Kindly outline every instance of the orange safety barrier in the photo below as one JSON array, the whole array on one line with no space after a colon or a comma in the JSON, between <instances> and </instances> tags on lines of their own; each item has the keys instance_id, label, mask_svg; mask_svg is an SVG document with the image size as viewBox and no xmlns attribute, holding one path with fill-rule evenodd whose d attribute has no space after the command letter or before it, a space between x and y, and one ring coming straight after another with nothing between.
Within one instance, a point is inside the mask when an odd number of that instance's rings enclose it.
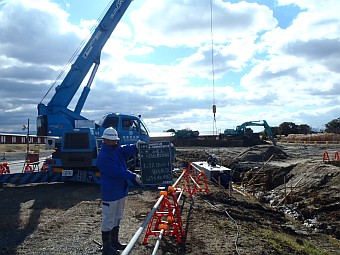
<instances>
[{"instance_id":1,"label":"orange safety barrier","mask_svg":"<svg viewBox=\"0 0 340 255\"><path fill-rule=\"evenodd\" d=\"M323 157L323 162L329 162L331 161L329 156L328 151L325 151ZM334 161L340 161L340 158L339 153L337 150L334 155Z\"/></svg>"},{"instance_id":2,"label":"orange safety barrier","mask_svg":"<svg viewBox=\"0 0 340 255\"><path fill-rule=\"evenodd\" d=\"M164 236L176 236L178 243L181 243L184 236L183 226L182 223L180 211L176 194L176 189L172 186L168 188L168 192L166 191L161 191L159 195L164 197L158 211L154 212L154 213L148 225L144 239L142 244L147 244L148 238L151 236L159 236L162 230Z\"/></svg>"},{"instance_id":3,"label":"orange safety barrier","mask_svg":"<svg viewBox=\"0 0 340 255\"><path fill-rule=\"evenodd\" d=\"M189 174L190 174L194 176L195 175L195 171L193 170L195 170L191 162L189 162L189 164L187 168L188 175Z\"/></svg>"},{"instance_id":4,"label":"orange safety barrier","mask_svg":"<svg viewBox=\"0 0 340 255\"><path fill-rule=\"evenodd\" d=\"M33 169L29 162L27 162L25 168L24 169L24 173L31 172L33 172Z\"/></svg>"},{"instance_id":5,"label":"orange safety barrier","mask_svg":"<svg viewBox=\"0 0 340 255\"><path fill-rule=\"evenodd\" d=\"M47 162L43 162L43 164L40 170L42 172L46 172L48 168L48 167L46 163Z\"/></svg>"},{"instance_id":6,"label":"orange safety barrier","mask_svg":"<svg viewBox=\"0 0 340 255\"><path fill-rule=\"evenodd\" d=\"M192 193L201 192L209 193L208 181L205 174L203 170L201 170L199 175L198 175L196 179L196 182L199 186L200 184L204 185L205 188L197 187L195 184L194 192Z\"/></svg>"},{"instance_id":7,"label":"orange safety barrier","mask_svg":"<svg viewBox=\"0 0 340 255\"><path fill-rule=\"evenodd\" d=\"M5 162L1 164L0 165L0 174L8 174L10 173L10 169L8 163L9 162Z\"/></svg>"},{"instance_id":8,"label":"orange safety barrier","mask_svg":"<svg viewBox=\"0 0 340 255\"><path fill-rule=\"evenodd\" d=\"M149 222L144 239L143 244L147 244L148 238L151 236L176 236L178 243L181 243L184 236L183 226L178 201L183 193L183 192L187 192L191 197L197 192L204 192L208 193L209 191L207 178L206 177L204 171L199 171L199 173L196 177L197 171L190 163L187 169L183 170L181 175L178 179L173 186L168 187L168 191L160 191L160 198L163 197L160 205L158 211L154 212L150 221ZM181 194L177 197L176 193L180 193ZM180 188L177 184L182 184ZM203 183L204 188L200 187Z\"/></svg>"},{"instance_id":9,"label":"orange safety barrier","mask_svg":"<svg viewBox=\"0 0 340 255\"><path fill-rule=\"evenodd\" d=\"M193 188L191 187L191 183L192 181L190 177L191 176L192 176L189 171L191 170L186 169L182 171L184 172L184 174L180 181L180 184L182 184L181 188L186 192L192 197L193 195Z\"/></svg>"},{"instance_id":10,"label":"orange safety barrier","mask_svg":"<svg viewBox=\"0 0 340 255\"><path fill-rule=\"evenodd\" d=\"M330 161L330 159L329 155L327 151L325 151L323 155L323 161L325 162L326 161Z\"/></svg>"},{"instance_id":11,"label":"orange safety barrier","mask_svg":"<svg viewBox=\"0 0 340 255\"><path fill-rule=\"evenodd\" d=\"M191 197L197 192L202 192L209 193L209 191L208 182L205 174L203 170L201 170L197 177L194 170L193 171L193 167L190 162L188 169L183 170L184 174L180 182L182 185L182 189L188 193ZM204 185L204 188L203 188L199 185Z\"/></svg>"}]
</instances>

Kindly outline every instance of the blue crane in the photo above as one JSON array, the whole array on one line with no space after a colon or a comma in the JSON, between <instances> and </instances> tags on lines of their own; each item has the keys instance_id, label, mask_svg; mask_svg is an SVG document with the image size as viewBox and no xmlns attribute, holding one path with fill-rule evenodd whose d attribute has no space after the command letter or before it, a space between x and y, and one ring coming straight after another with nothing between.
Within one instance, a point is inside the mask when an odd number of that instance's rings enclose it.
<instances>
[{"instance_id":1,"label":"blue crane","mask_svg":"<svg viewBox=\"0 0 340 255\"><path fill-rule=\"evenodd\" d=\"M71 67L61 84L57 87L54 95L47 105L40 102L38 105L37 130L37 136L47 136L47 148L54 149L52 156L46 159L46 165L43 172L37 172L1 175L0 178L0 186L4 183L25 184L30 183L71 181L93 183L99 184L99 174L96 164L97 154L101 144L101 140L99 138L107 127L114 127L118 132L121 144L133 143L138 140L142 140L148 142L150 138L147 128L139 116L115 113L107 113L96 123L80 115L90 91L90 88L100 63L101 51L117 25L129 6L132 0L114 0L101 20L91 36ZM82 92L74 110L68 109L69 105L91 68L93 68L86 85ZM136 166L137 162L137 154L134 157L128 160L128 165L132 168Z\"/></svg>"},{"instance_id":2,"label":"blue crane","mask_svg":"<svg viewBox=\"0 0 340 255\"><path fill-rule=\"evenodd\" d=\"M76 120L88 120L80 114L90 91L90 88L100 64L101 52L104 46L119 22L129 6L132 0L115 0L111 5L91 36L75 61L72 65L70 70L60 85L56 87L56 90L54 95L47 105L40 103L38 104L37 131L37 136L62 136L65 131L73 130L75 127ZM68 108L69 104L92 67L92 72L73 111Z\"/></svg>"}]
</instances>

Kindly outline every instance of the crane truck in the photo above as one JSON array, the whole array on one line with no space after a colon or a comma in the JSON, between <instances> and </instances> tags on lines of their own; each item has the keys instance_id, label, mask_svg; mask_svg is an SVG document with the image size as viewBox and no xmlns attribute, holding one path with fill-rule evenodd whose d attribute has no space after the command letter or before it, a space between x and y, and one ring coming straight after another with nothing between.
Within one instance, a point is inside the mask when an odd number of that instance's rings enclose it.
<instances>
[{"instance_id":1,"label":"crane truck","mask_svg":"<svg viewBox=\"0 0 340 255\"><path fill-rule=\"evenodd\" d=\"M90 91L90 88L100 64L101 51L117 25L129 6L132 0L115 0L110 6L87 42L73 64L60 85L56 87L55 93L47 105L40 102L37 107L38 111L37 124L37 136L47 136L47 148L54 149L52 157L46 159L46 171L37 173L29 173L2 175L0 179L0 183L14 183L18 184L44 182L69 181L75 181L93 183L99 183L99 175L96 165L96 160L101 141L99 138L107 127L114 127L118 132L120 140L120 144L134 143L138 140L148 142L150 138L147 128L139 116L115 113L109 113L103 116L98 123L88 119L80 114ZM69 105L91 68L92 70L86 85L83 90L78 100L74 110L68 109ZM129 165L133 167L136 158L130 160Z\"/></svg>"}]
</instances>

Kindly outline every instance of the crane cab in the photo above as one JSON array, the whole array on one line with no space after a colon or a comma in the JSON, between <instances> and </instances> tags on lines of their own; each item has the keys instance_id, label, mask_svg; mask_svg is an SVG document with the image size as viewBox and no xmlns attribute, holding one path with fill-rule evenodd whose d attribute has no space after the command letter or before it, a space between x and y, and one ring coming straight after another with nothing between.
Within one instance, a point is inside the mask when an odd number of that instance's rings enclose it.
<instances>
[{"instance_id":1,"label":"crane cab","mask_svg":"<svg viewBox=\"0 0 340 255\"><path fill-rule=\"evenodd\" d=\"M125 144L134 143L139 140L141 140L145 142L149 142L149 133L146 126L140 118L140 116L120 114L121 113L109 113L104 115L98 123L99 128L98 129L98 133L99 137L101 137L105 129L109 127L113 127L117 130L120 140L120 144Z\"/></svg>"}]
</instances>

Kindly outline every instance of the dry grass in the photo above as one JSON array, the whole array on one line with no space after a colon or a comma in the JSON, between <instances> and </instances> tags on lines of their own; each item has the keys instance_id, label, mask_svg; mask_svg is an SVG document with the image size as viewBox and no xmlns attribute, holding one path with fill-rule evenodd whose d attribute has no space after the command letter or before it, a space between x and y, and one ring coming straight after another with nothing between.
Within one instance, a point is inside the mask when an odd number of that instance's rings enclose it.
<instances>
[{"instance_id":1,"label":"dry grass","mask_svg":"<svg viewBox=\"0 0 340 255\"><path fill-rule=\"evenodd\" d=\"M25 144L0 144L0 154L14 152L26 152L27 150L27 145ZM37 146L33 144L30 144L29 146L29 150L32 151L37 150L35 149L43 150L45 149L45 145L43 144L41 144Z\"/></svg>"},{"instance_id":2,"label":"dry grass","mask_svg":"<svg viewBox=\"0 0 340 255\"><path fill-rule=\"evenodd\" d=\"M339 143L340 139L340 134L327 133L324 133L320 134L310 134L306 135L298 134L291 134L286 137L280 137L279 141L298 142L326 142Z\"/></svg>"},{"instance_id":3,"label":"dry grass","mask_svg":"<svg viewBox=\"0 0 340 255\"><path fill-rule=\"evenodd\" d=\"M291 247L292 249L293 250L301 252L301 254L318 255L329 255L334 254L326 250L316 246L311 242L307 239L303 238L297 238L289 235L285 233L281 233L270 229L259 229L259 231L264 237L274 250L280 254L284 254L284 250L285 251L284 247ZM339 245L339 242L336 244Z\"/></svg>"}]
</instances>

